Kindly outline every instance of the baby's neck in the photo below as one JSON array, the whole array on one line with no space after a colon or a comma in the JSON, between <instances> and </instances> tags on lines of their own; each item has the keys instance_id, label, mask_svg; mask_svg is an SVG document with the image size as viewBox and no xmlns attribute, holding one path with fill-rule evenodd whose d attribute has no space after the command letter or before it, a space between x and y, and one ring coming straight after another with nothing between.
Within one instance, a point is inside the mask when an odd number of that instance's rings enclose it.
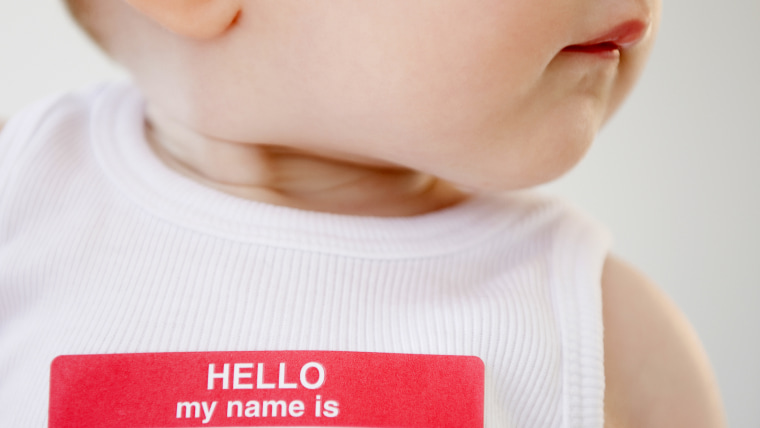
<instances>
[{"instance_id":1,"label":"baby's neck","mask_svg":"<svg viewBox=\"0 0 760 428\"><path fill-rule=\"evenodd\" d=\"M209 138L198 134L176 122L156 114L149 114L146 135L153 149L166 165L189 178L205 185L235 196L255 201L293 208L338 214L387 217L420 215L454 205L466 199L468 194L449 183L428 174L400 167L374 164L284 147L260 144L231 142Z\"/></svg>"}]
</instances>

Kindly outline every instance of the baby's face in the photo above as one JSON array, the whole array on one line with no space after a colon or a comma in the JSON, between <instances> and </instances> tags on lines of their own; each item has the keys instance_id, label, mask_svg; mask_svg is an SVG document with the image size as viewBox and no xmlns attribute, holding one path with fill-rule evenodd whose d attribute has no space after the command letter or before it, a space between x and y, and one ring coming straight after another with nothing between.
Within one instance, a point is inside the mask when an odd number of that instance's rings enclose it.
<instances>
[{"instance_id":1,"label":"baby's face","mask_svg":"<svg viewBox=\"0 0 760 428\"><path fill-rule=\"evenodd\" d=\"M513 189L539 184L563 174L582 157L599 128L628 93L645 62L659 17L659 0L333 0L313 3L299 0L244 1L239 21L225 36L199 49L199 64L177 83L200 100L197 107L159 102L204 133L227 140L284 145L372 164L397 164L430 173L468 187L484 189Z\"/></svg>"}]
</instances>

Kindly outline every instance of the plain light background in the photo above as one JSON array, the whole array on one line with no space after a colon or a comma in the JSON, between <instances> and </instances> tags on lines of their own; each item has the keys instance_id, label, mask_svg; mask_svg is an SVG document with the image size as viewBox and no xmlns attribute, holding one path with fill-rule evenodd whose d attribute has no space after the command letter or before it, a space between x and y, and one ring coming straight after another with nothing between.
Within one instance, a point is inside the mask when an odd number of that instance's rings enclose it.
<instances>
[{"instance_id":1,"label":"plain light background","mask_svg":"<svg viewBox=\"0 0 760 428\"><path fill-rule=\"evenodd\" d=\"M688 316L701 339L714 366L731 427L760 428L760 224L760 53L760 0L665 0L662 26L648 69L625 105L600 134L589 154L577 168L544 190L566 195L611 228L615 236L615 251L652 277ZM126 74L111 63L71 24L59 0L0 1L0 117L7 118L27 103L53 92L105 79L123 78Z\"/></svg>"}]
</instances>

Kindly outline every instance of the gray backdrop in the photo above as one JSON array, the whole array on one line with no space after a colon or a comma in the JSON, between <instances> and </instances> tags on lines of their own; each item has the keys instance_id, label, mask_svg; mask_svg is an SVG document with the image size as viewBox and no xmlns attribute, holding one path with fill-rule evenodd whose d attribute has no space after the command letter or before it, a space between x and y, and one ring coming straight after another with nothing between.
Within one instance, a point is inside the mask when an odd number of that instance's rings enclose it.
<instances>
[{"instance_id":1,"label":"gray backdrop","mask_svg":"<svg viewBox=\"0 0 760 428\"><path fill-rule=\"evenodd\" d=\"M760 0L666 0L659 38L647 71L632 96L600 135L588 156L574 171L544 190L565 194L609 226L616 236L615 251L645 271L673 298L693 323L713 363L732 427L760 428L760 312L755 309L760 300L760 225L760 167L760 69ZM0 117L7 117L25 104L50 92L125 75L104 57L69 23L58 0L4 1L0 3Z\"/></svg>"}]
</instances>

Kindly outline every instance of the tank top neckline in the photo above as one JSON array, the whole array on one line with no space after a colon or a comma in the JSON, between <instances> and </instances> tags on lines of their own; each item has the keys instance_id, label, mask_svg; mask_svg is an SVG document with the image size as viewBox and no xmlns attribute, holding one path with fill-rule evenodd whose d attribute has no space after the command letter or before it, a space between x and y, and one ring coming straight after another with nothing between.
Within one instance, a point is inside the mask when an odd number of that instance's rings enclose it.
<instances>
[{"instance_id":1,"label":"tank top neckline","mask_svg":"<svg viewBox=\"0 0 760 428\"><path fill-rule=\"evenodd\" d=\"M392 259L429 256L454 252L473 246L519 221L509 208L513 198L526 192L513 192L494 195L474 194L460 204L430 213L406 217L380 217L343 215L303 210L273 205L240 198L203 185L171 169L160 160L146 140L144 118L144 98L133 83L106 84L97 94L91 117L90 138L95 155L106 176L135 203L154 216L199 232L237 241L365 257Z\"/></svg>"}]
</instances>

